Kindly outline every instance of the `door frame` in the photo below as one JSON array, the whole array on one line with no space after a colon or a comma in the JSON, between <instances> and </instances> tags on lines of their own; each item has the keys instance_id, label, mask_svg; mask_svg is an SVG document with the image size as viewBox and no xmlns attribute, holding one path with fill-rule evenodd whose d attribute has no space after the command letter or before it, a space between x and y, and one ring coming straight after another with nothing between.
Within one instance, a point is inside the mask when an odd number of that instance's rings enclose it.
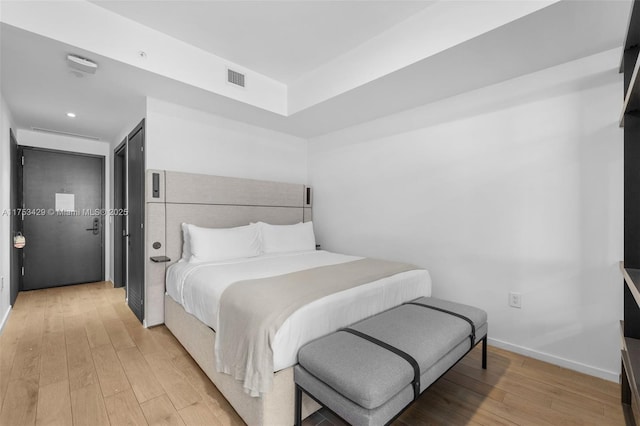
<instances>
[{"instance_id":1,"label":"door frame","mask_svg":"<svg viewBox=\"0 0 640 426\"><path fill-rule=\"evenodd\" d=\"M54 149L35 147L23 145L18 145L18 163L22 164L25 150L36 151L40 151L77 156L97 158L101 160L101 210L105 210L105 199L106 185L105 164L106 160L104 155L90 154ZM101 220L101 280L105 282L105 229L106 231L105 215L101 215L100 222ZM23 168L20 166L18 176L18 206L24 206L24 183ZM23 278L23 270L19 276L19 291L23 291L24 287ZM21 249L20 254L20 264L24 266L24 253ZM23 232L23 220L22 216L20 221L21 225L20 228Z\"/></svg>"},{"instance_id":2,"label":"door frame","mask_svg":"<svg viewBox=\"0 0 640 426\"><path fill-rule=\"evenodd\" d=\"M136 135L141 134L141 168L139 177L141 188L140 200L136 202L137 206L140 210L141 229L136 226L135 230L141 230L142 253L133 251L131 245L132 237L127 238L127 284L126 288L127 300L127 304L144 326L145 322L146 286L145 242L146 238L145 220L146 216L145 201L146 148L146 132L145 119L142 119L127 136L127 206L128 210L127 221L127 234L132 235L131 219L133 206L130 202L132 183L132 177L136 171L131 171L130 164L131 160L129 154L131 141ZM132 300L130 288L133 282L129 278L134 269L141 274L140 312L132 305L138 301ZM135 265L134 262L139 262L139 265Z\"/></svg>"},{"instance_id":3,"label":"door frame","mask_svg":"<svg viewBox=\"0 0 640 426\"><path fill-rule=\"evenodd\" d=\"M22 174L20 146L18 144L13 129L10 129L10 209L12 213L10 220L10 230L11 234L9 239L10 263L10 305L14 305L19 291L22 287L22 254L21 249L14 248L13 243L13 237L19 232L23 232L21 217L13 213L21 206L20 194L18 184L21 179Z\"/></svg>"},{"instance_id":4,"label":"door frame","mask_svg":"<svg viewBox=\"0 0 640 426\"><path fill-rule=\"evenodd\" d=\"M114 249L113 256L114 278L114 287L118 288L127 286L127 276L128 270L127 266L128 246L126 237L128 233L127 228L127 217L122 215L114 216L113 227L113 239ZM113 150L114 174L114 179L113 194L114 192L113 208L117 211L127 208L127 143L128 139L127 137Z\"/></svg>"}]
</instances>

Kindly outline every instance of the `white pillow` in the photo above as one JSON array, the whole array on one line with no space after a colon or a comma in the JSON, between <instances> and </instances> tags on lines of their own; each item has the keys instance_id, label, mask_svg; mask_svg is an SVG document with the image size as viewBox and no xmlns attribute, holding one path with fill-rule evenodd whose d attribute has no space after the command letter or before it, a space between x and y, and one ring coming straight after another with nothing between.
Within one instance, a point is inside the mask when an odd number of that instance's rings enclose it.
<instances>
[{"instance_id":1,"label":"white pillow","mask_svg":"<svg viewBox=\"0 0 640 426\"><path fill-rule=\"evenodd\" d=\"M188 224L182 222L181 226L182 230L183 242L182 255L181 259L187 261L191 258L192 253L191 252L191 246L189 233Z\"/></svg>"},{"instance_id":2,"label":"white pillow","mask_svg":"<svg viewBox=\"0 0 640 426\"><path fill-rule=\"evenodd\" d=\"M232 228L204 228L189 224L187 225L191 246L191 256L188 262L197 263L211 261L220 261L241 258L254 257L261 254L260 228L255 224Z\"/></svg>"},{"instance_id":3,"label":"white pillow","mask_svg":"<svg viewBox=\"0 0 640 426\"><path fill-rule=\"evenodd\" d=\"M273 225L261 222L260 223L262 238L262 248L264 253L274 253L315 250L316 245L312 222L300 223L293 225Z\"/></svg>"}]
</instances>

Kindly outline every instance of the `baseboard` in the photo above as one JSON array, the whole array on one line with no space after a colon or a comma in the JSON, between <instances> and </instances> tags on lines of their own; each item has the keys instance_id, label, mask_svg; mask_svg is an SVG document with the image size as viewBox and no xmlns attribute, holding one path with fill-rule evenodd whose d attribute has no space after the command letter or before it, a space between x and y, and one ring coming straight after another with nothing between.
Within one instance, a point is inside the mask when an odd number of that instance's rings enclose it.
<instances>
[{"instance_id":1,"label":"baseboard","mask_svg":"<svg viewBox=\"0 0 640 426\"><path fill-rule=\"evenodd\" d=\"M488 343L493 346L549 363L589 375L604 379L612 382L619 383L620 378L619 373L605 370L553 355L552 355L496 339L488 338Z\"/></svg>"},{"instance_id":2,"label":"baseboard","mask_svg":"<svg viewBox=\"0 0 640 426\"><path fill-rule=\"evenodd\" d=\"M9 317L10 313L12 309L12 306L10 305L0 323L0 334L2 334L4 327Z\"/></svg>"}]
</instances>

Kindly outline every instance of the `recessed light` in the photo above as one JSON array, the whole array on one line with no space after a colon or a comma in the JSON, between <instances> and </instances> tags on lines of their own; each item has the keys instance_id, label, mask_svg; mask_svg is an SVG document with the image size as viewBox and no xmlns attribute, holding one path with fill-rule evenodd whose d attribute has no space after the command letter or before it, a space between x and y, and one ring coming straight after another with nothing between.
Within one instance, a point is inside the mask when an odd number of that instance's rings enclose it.
<instances>
[{"instance_id":1,"label":"recessed light","mask_svg":"<svg viewBox=\"0 0 640 426\"><path fill-rule=\"evenodd\" d=\"M66 115L71 118L75 118L76 116L76 114L72 112L68 112Z\"/></svg>"}]
</instances>

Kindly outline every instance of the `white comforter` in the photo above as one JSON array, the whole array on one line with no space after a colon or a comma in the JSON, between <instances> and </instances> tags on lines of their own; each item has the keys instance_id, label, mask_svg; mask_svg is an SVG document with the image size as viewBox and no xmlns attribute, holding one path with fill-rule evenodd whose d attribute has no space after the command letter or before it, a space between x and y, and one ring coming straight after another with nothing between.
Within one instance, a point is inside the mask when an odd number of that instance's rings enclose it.
<instances>
[{"instance_id":1,"label":"white comforter","mask_svg":"<svg viewBox=\"0 0 640 426\"><path fill-rule=\"evenodd\" d=\"M431 294L431 279L426 270L415 270L402 273L325 297L303 307L290 316L276 334L273 348L275 372L296 364L298 350L304 344L338 329L407 301ZM321 251L308 251L255 257L230 261L193 264L181 261L171 266L167 272L167 293L188 312L213 329L217 328L220 296L228 286L238 281L276 276L311 268L354 261L362 258Z\"/></svg>"}]
</instances>

